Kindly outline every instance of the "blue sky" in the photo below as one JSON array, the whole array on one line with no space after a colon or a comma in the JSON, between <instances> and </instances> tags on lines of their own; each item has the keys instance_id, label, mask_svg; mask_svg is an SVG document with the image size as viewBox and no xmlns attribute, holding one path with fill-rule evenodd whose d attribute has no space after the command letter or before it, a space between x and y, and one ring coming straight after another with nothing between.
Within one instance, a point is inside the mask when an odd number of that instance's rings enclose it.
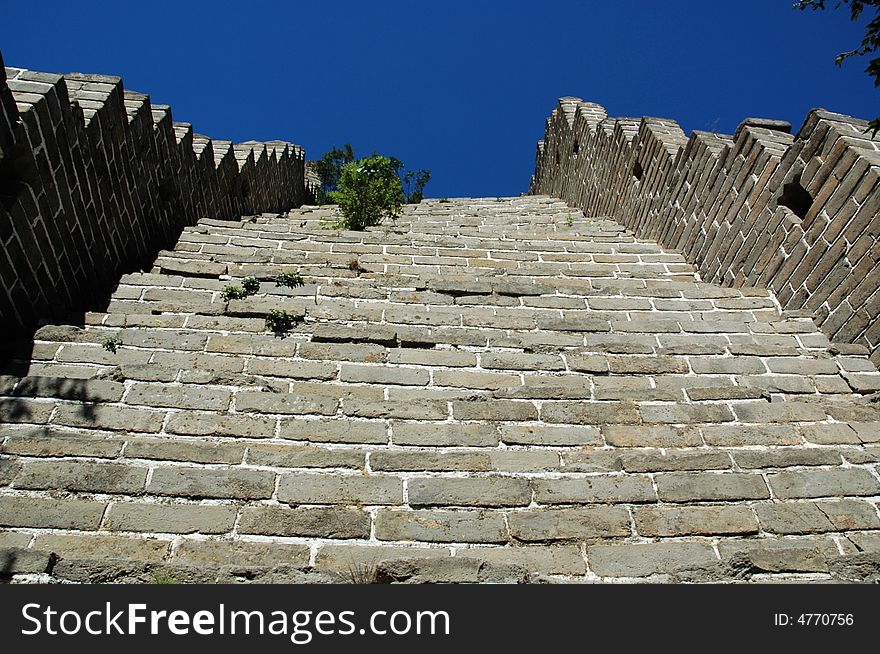
<instances>
[{"instance_id":1,"label":"blue sky","mask_svg":"<svg viewBox=\"0 0 880 654\"><path fill-rule=\"evenodd\" d=\"M398 157L411 167L430 169L434 176L425 193L430 197L517 195L526 190L544 120L560 96L573 95L605 105L610 115L676 118L683 128L732 132L745 116L787 119L798 129L810 108L819 106L868 119L880 113L880 93L864 73L865 58L834 66L834 56L857 45L864 31L844 11L802 12L791 10L792 0L709 0L532 1L301 1L94 2L90 0L35 2L0 0L1 49L7 65L54 72L96 72L121 75L127 88L150 94L154 102L171 104L175 119L192 123L198 132L224 140L283 139L303 145L312 159L336 144L351 142L359 155L376 151Z\"/></svg>"}]
</instances>

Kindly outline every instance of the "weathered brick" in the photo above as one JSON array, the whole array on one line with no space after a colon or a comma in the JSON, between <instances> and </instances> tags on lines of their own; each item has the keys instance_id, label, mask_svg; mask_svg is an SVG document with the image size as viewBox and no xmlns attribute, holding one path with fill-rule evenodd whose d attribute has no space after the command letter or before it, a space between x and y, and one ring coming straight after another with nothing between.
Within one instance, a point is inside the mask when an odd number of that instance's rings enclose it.
<instances>
[{"instance_id":1,"label":"weathered brick","mask_svg":"<svg viewBox=\"0 0 880 654\"><path fill-rule=\"evenodd\" d=\"M174 552L173 562L204 567L210 567L226 565L243 566L267 566L286 565L302 568L307 567L309 562L309 547L305 545L291 545L279 543L267 543L246 541L200 540L185 539L179 542Z\"/></svg>"},{"instance_id":2,"label":"weathered brick","mask_svg":"<svg viewBox=\"0 0 880 654\"><path fill-rule=\"evenodd\" d=\"M227 565L244 566L264 566L287 565L304 568L308 566L310 551L307 545L238 541L198 540L185 539L178 543L174 551L173 561L190 565L207 566Z\"/></svg>"},{"instance_id":3,"label":"weathered brick","mask_svg":"<svg viewBox=\"0 0 880 654\"><path fill-rule=\"evenodd\" d=\"M8 579L11 575L26 574L41 574L51 572L56 560L54 553L30 549L25 549L30 539L28 538L23 545L13 546L14 547L0 545L0 558L3 562L4 576Z\"/></svg>"},{"instance_id":4,"label":"weathered brick","mask_svg":"<svg viewBox=\"0 0 880 654\"><path fill-rule=\"evenodd\" d=\"M361 509L346 507L304 507L292 508L269 506L243 507L238 526L239 533L272 536L300 536L326 538L367 538L370 533L370 515Z\"/></svg>"},{"instance_id":5,"label":"weathered brick","mask_svg":"<svg viewBox=\"0 0 880 654\"><path fill-rule=\"evenodd\" d=\"M311 343L302 343L299 350L299 356L308 359L331 361L346 361L372 363L381 363L385 361L387 356L387 351L384 346L368 343L359 343L355 344L345 343Z\"/></svg>"},{"instance_id":6,"label":"weathered brick","mask_svg":"<svg viewBox=\"0 0 880 654\"><path fill-rule=\"evenodd\" d=\"M165 411L151 411L140 408L99 405L60 405L53 419L53 423L67 426L129 431L152 433L158 432L161 428L165 417Z\"/></svg>"},{"instance_id":7,"label":"weathered brick","mask_svg":"<svg viewBox=\"0 0 880 654\"><path fill-rule=\"evenodd\" d=\"M734 419L733 414L728 406L723 404L653 404L639 403L639 409L642 419L645 423L663 423L676 424L732 422Z\"/></svg>"},{"instance_id":8,"label":"weathered brick","mask_svg":"<svg viewBox=\"0 0 880 654\"><path fill-rule=\"evenodd\" d=\"M648 377L601 377L593 380L594 391L593 396L595 400L679 400L683 398L681 390L675 389L661 388L653 384Z\"/></svg>"},{"instance_id":9,"label":"weathered brick","mask_svg":"<svg viewBox=\"0 0 880 654\"><path fill-rule=\"evenodd\" d=\"M395 546L326 544L320 548L316 557L315 569L336 571L342 573L347 581L354 583L368 583L374 574L377 565L383 562L404 559L444 559L450 556L448 547L413 547Z\"/></svg>"},{"instance_id":10,"label":"weathered brick","mask_svg":"<svg viewBox=\"0 0 880 654\"><path fill-rule=\"evenodd\" d=\"M116 503L111 506L106 523L107 529L122 531L187 534L194 533L213 534L221 534L231 531L238 510L235 506L183 504L144 504Z\"/></svg>"},{"instance_id":11,"label":"weathered brick","mask_svg":"<svg viewBox=\"0 0 880 654\"><path fill-rule=\"evenodd\" d=\"M340 371L340 381L344 382L425 386L430 382L430 373L426 370L418 368L406 368L395 366L375 366L348 364L342 364Z\"/></svg>"},{"instance_id":12,"label":"weathered brick","mask_svg":"<svg viewBox=\"0 0 880 654\"><path fill-rule=\"evenodd\" d=\"M544 545L540 546L490 547L458 548L455 553L457 558L473 558L488 562L515 565L540 573L563 575L582 575L586 570L586 565L577 545Z\"/></svg>"},{"instance_id":13,"label":"weathered brick","mask_svg":"<svg viewBox=\"0 0 880 654\"><path fill-rule=\"evenodd\" d=\"M428 400L414 401L384 401L356 400L345 400L343 404L344 415L371 418L394 418L414 420L431 420L446 419L448 415L448 407L445 401Z\"/></svg>"},{"instance_id":14,"label":"weathered brick","mask_svg":"<svg viewBox=\"0 0 880 654\"><path fill-rule=\"evenodd\" d=\"M770 449L734 451L733 456L738 466L743 469L762 468L779 468L795 466L816 466L839 465L841 461L841 454L837 451L821 448L782 447Z\"/></svg>"},{"instance_id":15,"label":"weathered brick","mask_svg":"<svg viewBox=\"0 0 880 654\"><path fill-rule=\"evenodd\" d=\"M656 501L656 496L650 478L643 475L602 475L560 479L537 479L533 481L536 502L543 504L565 504L614 503Z\"/></svg>"},{"instance_id":16,"label":"weathered brick","mask_svg":"<svg viewBox=\"0 0 880 654\"><path fill-rule=\"evenodd\" d=\"M731 357L707 357L693 356L688 358L692 369L696 374L761 374L766 372L766 368L761 359L754 357L735 356Z\"/></svg>"},{"instance_id":17,"label":"weathered brick","mask_svg":"<svg viewBox=\"0 0 880 654\"><path fill-rule=\"evenodd\" d=\"M126 345L142 348L156 348L176 350L203 350L208 339L207 335L179 330L124 329L118 333L118 338Z\"/></svg>"},{"instance_id":18,"label":"weathered brick","mask_svg":"<svg viewBox=\"0 0 880 654\"><path fill-rule=\"evenodd\" d=\"M538 416L537 409L533 403L523 401L488 400L480 398L466 401L454 401L452 405L453 417L457 420L521 421L536 420Z\"/></svg>"},{"instance_id":19,"label":"weathered brick","mask_svg":"<svg viewBox=\"0 0 880 654\"><path fill-rule=\"evenodd\" d=\"M484 390L494 390L521 385L520 376L494 373L436 370L433 377L435 385Z\"/></svg>"},{"instance_id":20,"label":"weathered brick","mask_svg":"<svg viewBox=\"0 0 880 654\"><path fill-rule=\"evenodd\" d=\"M507 513L512 538L525 542L541 542L563 540L581 540L598 538L625 537L631 534L629 513L622 507L591 507L554 509L531 509Z\"/></svg>"},{"instance_id":21,"label":"weathered brick","mask_svg":"<svg viewBox=\"0 0 880 654\"><path fill-rule=\"evenodd\" d=\"M311 414L324 415L334 415L337 410L338 403L336 399L315 396L303 397L289 393L281 393L242 391L235 394L235 411L274 414L301 415Z\"/></svg>"},{"instance_id":22,"label":"weathered brick","mask_svg":"<svg viewBox=\"0 0 880 654\"><path fill-rule=\"evenodd\" d=\"M589 354L566 354L566 360L570 370L580 372L602 374L608 372L609 366L607 358L601 355Z\"/></svg>"},{"instance_id":23,"label":"weathered brick","mask_svg":"<svg viewBox=\"0 0 880 654\"><path fill-rule=\"evenodd\" d=\"M161 467L154 470L146 491L152 494L198 498L267 499L272 496L275 484L275 476L271 472L251 470L183 467Z\"/></svg>"},{"instance_id":24,"label":"weathered brick","mask_svg":"<svg viewBox=\"0 0 880 654\"><path fill-rule=\"evenodd\" d=\"M107 535L39 534L32 548L56 553L61 559L104 561L118 559L133 561L162 561L171 546L169 540Z\"/></svg>"},{"instance_id":25,"label":"weathered brick","mask_svg":"<svg viewBox=\"0 0 880 654\"><path fill-rule=\"evenodd\" d=\"M56 355L57 360L61 362L80 363L90 363L104 365L137 364L146 364L150 359L151 355L150 351L119 348L115 353L107 350L97 344L78 344L65 344Z\"/></svg>"},{"instance_id":26,"label":"weathered brick","mask_svg":"<svg viewBox=\"0 0 880 654\"><path fill-rule=\"evenodd\" d=\"M171 413L165 430L171 433L192 436L257 438L270 438L274 436L275 432L276 419L268 417L232 414L213 414L185 411Z\"/></svg>"},{"instance_id":27,"label":"weathered brick","mask_svg":"<svg viewBox=\"0 0 880 654\"><path fill-rule=\"evenodd\" d=\"M627 401L621 402L566 402L546 402L541 408L541 418L545 421L551 423L603 425L610 424L638 424L640 420L638 410L635 403Z\"/></svg>"},{"instance_id":28,"label":"weathered brick","mask_svg":"<svg viewBox=\"0 0 880 654\"><path fill-rule=\"evenodd\" d=\"M52 377L26 377L21 379L15 389L15 395L23 397L43 397L64 399L85 402L114 402L119 400L123 395L125 388L123 384L111 381L90 379L64 379Z\"/></svg>"},{"instance_id":29,"label":"weathered brick","mask_svg":"<svg viewBox=\"0 0 880 654\"><path fill-rule=\"evenodd\" d=\"M236 464L241 462L245 449L244 445L229 443L219 443L203 440L187 441L165 438L158 439L140 437L129 440L125 452L126 458L134 458L160 460L187 461L199 463L217 463Z\"/></svg>"},{"instance_id":30,"label":"weathered brick","mask_svg":"<svg viewBox=\"0 0 880 654\"><path fill-rule=\"evenodd\" d=\"M684 374L689 372L688 361L682 357L662 356L616 355L610 355L608 359L610 372L620 374Z\"/></svg>"},{"instance_id":31,"label":"weathered brick","mask_svg":"<svg viewBox=\"0 0 880 654\"><path fill-rule=\"evenodd\" d=\"M287 439L326 443L384 444L388 442L388 428L385 422L376 420L326 419L308 419L294 418L281 420L280 436Z\"/></svg>"},{"instance_id":32,"label":"weathered brick","mask_svg":"<svg viewBox=\"0 0 880 654\"><path fill-rule=\"evenodd\" d=\"M833 501L820 501L815 503L821 511L831 522L836 530L843 531L868 529L873 530L880 529L880 516L878 516L877 508L875 502L847 499Z\"/></svg>"},{"instance_id":33,"label":"weathered brick","mask_svg":"<svg viewBox=\"0 0 880 654\"><path fill-rule=\"evenodd\" d=\"M737 423L730 425L708 425L701 428L703 436L707 444L711 446L788 445L802 444L803 440L796 428L790 425L742 425Z\"/></svg>"},{"instance_id":34,"label":"weathered brick","mask_svg":"<svg viewBox=\"0 0 880 654\"><path fill-rule=\"evenodd\" d=\"M446 446L479 447L492 447L497 445L499 441L498 429L495 425L482 423L426 423L393 421L392 426L392 441L398 445L412 445L442 447Z\"/></svg>"},{"instance_id":35,"label":"weathered brick","mask_svg":"<svg viewBox=\"0 0 880 654\"><path fill-rule=\"evenodd\" d=\"M603 442L599 428L590 426L562 427L550 425L513 425L503 424L498 427L502 442L513 445L573 446L602 445Z\"/></svg>"},{"instance_id":36,"label":"weathered brick","mask_svg":"<svg viewBox=\"0 0 880 654\"><path fill-rule=\"evenodd\" d=\"M620 452L623 468L628 472L657 472L699 470L718 470L730 468L732 464L729 455L723 452L701 449L669 449L664 451L648 449Z\"/></svg>"},{"instance_id":37,"label":"weathered brick","mask_svg":"<svg viewBox=\"0 0 880 654\"><path fill-rule=\"evenodd\" d=\"M372 470L381 471L454 471L487 472L495 469L492 457L495 451L487 452L461 451L451 450L436 451L421 449L410 449L403 451L378 451L370 453L370 465Z\"/></svg>"},{"instance_id":38,"label":"weathered brick","mask_svg":"<svg viewBox=\"0 0 880 654\"><path fill-rule=\"evenodd\" d=\"M505 543L508 539L503 513L483 510L441 511L418 510L414 511L392 510L382 509L376 514L376 537L380 540L436 542Z\"/></svg>"},{"instance_id":39,"label":"weathered brick","mask_svg":"<svg viewBox=\"0 0 880 654\"><path fill-rule=\"evenodd\" d=\"M16 398L0 399L0 424L13 423L28 423L43 424L47 423L56 405L51 401L34 401ZM66 414L72 410L81 408L73 405L60 405L59 410L59 415L62 413Z\"/></svg>"},{"instance_id":40,"label":"weathered brick","mask_svg":"<svg viewBox=\"0 0 880 654\"><path fill-rule=\"evenodd\" d=\"M601 430L603 436L608 444L618 447L685 447L703 445L699 430L695 428L685 428L660 425L630 426L626 425L604 425Z\"/></svg>"},{"instance_id":41,"label":"weathered brick","mask_svg":"<svg viewBox=\"0 0 880 654\"><path fill-rule=\"evenodd\" d=\"M0 525L7 527L22 527L42 529L72 529L93 531L98 529L102 517L107 504L103 502L71 498L54 499L12 496L0 496Z\"/></svg>"},{"instance_id":42,"label":"weathered brick","mask_svg":"<svg viewBox=\"0 0 880 654\"><path fill-rule=\"evenodd\" d=\"M490 369L521 370L527 371L546 370L564 370L563 360L558 355L538 354L503 353L489 353L481 355L480 361L483 368Z\"/></svg>"},{"instance_id":43,"label":"weathered brick","mask_svg":"<svg viewBox=\"0 0 880 654\"><path fill-rule=\"evenodd\" d=\"M400 348L388 350L388 363L432 366L455 367L476 367L476 354L455 350L419 349Z\"/></svg>"},{"instance_id":44,"label":"weathered brick","mask_svg":"<svg viewBox=\"0 0 880 654\"><path fill-rule=\"evenodd\" d=\"M277 496L279 501L291 504L364 504L370 505L403 504L403 484L401 478L378 475L345 475L296 473L282 475L279 483Z\"/></svg>"},{"instance_id":45,"label":"weathered brick","mask_svg":"<svg viewBox=\"0 0 880 654\"><path fill-rule=\"evenodd\" d=\"M816 405L797 402L750 402L746 403L739 403L732 405L738 419L748 423L777 423L807 421L820 421L826 419L825 411Z\"/></svg>"},{"instance_id":46,"label":"weathered brick","mask_svg":"<svg viewBox=\"0 0 880 654\"><path fill-rule=\"evenodd\" d=\"M240 354L258 356L291 357L296 354L298 342L290 337L282 339L267 335L241 334L243 335L219 335L211 336L206 347L206 352L215 352L229 354Z\"/></svg>"},{"instance_id":47,"label":"weathered brick","mask_svg":"<svg viewBox=\"0 0 880 654\"><path fill-rule=\"evenodd\" d=\"M867 496L880 494L880 482L867 470L856 468L831 468L805 471L787 471L768 475L770 486L775 496L782 499L848 496L846 495Z\"/></svg>"},{"instance_id":48,"label":"weathered brick","mask_svg":"<svg viewBox=\"0 0 880 654\"><path fill-rule=\"evenodd\" d=\"M855 392L862 393L872 393L880 391L880 374L874 373L842 373L841 375Z\"/></svg>"},{"instance_id":49,"label":"weathered brick","mask_svg":"<svg viewBox=\"0 0 880 654\"><path fill-rule=\"evenodd\" d=\"M27 426L4 426L2 431L7 437L1 451L5 454L15 454L23 456L48 457L81 456L100 458L115 458L121 451L125 440L111 433L95 431L61 431L56 428Z\"/></svg>"},{"instance_id":50,"label":"weathered brick","mask_svg":"<svg viewBox=\"0 0 880 654\"><path fill-rule=\"evenodd\" d=\"M95 463L76 461L27 461L14 483L16 488L29 489L55 489L103 493L114 493L137 494L143 490L148 468L108 463Z\"/></svg>"},{"instance_id":51,"label":"weathered brick","mask_svg":"<svg viewBox=\"0 0 880 654\"><path fill-rule=\"evenodd\" d=\"M255 375L301 379L309 379L326 380L335 379L337 374L337 367L335 363L327 363L305 360L266 359L254 358L248 360L247 365L248 372Z\"/></svg>"},{"instance_id":52,"label":"weathered brick","mask_svg":"<svg viewBox=\"0 0 880 654\"><path fill-rule=\"evenodd\" d=\"M247 461L250 465L296 468L344 468L363 469L365 462L365 453L361 451L310 446L288 445L253 445L248 448Z\"/></svg>"},{"instance_id":53,"label":"weathered brick","mask_svg":"<svg viewBox=\"0 0 880 654\"><path fill-rule=\"evenodd\" d=\"M660 500L672 502L707 501L724 501L748 499L765 499L769 497L769 491L761 475L741 473L662 473L655 477Z\"/></svg>"},{"instance_id":54,"label":"weathered brick","mask_svg":"<svg viewBox=\"0 0 880 654\"><path fill-rule=\"evenodd\" d=\"M437 506L450 505L495 507L496 506L523 506L529 504L532 494L528 480L503 477L492 477L480 478L411 478L408 483L408 491L409 503L414 506Z\"/></svg>"},{"instance_id":55,"label":"weathered brick","mask_svg":"<svg viewBox=\"0 0 880 654\"><path fill-rule=\"evenodd\" d=\"M633 513L637 530L640 535L650 537L666 537L700 535L722 535L735 534L742 535L758 533L758 525L754 515L747 506L735 505L715 506L655 507L634 508Z\"/></svg>"},{"instance_id":56,"label":"weathered brick","mask_svg":"<svg viewBox=\"0 0 880 654\"><path fill-rule=\"evenodd\" d=\"M564 463L563 467L566 472L603 473L619 472L623 470L621 452L615 449L596 449L580 448L566 451L560 454Z\"/></svg>"},{"instance_id":57,"label":"weathered brick","mask_svg":"<svg viewBox=\"0 0 880 654\"><path fill-rule=\"evenodd\" d=\"M833 375L839 373L840 369L838 365L834 360L805 358L771 357L766 360L767 366L771 372L783 374L810 375Z\"/></svg>"},{"instance_id":58,"label":"weathered brick","mask_svg":"<svg viewBox=\"0 0 880 654\"><path fill-rule=\"evenodd\" d=\"M687 542L675 542L673 543L662 543L607 545L595 545L587 548L588 564L592 572L602 577L641 577L672 572L686 568L717 562L717 558L711 546L707 543Z\"/></svg>"},{"instance_id":59,"label":"weathered brick","mask_svg":"<svg viewBox=\"0 0 880 654\"><path fill-rule=\"evenodd\" d=\"M722 560L728 560L732 557L746 555L749 563L757 570L771 573L784 572L826 572L828 568L828 558L839 556L838 548L831 539L787 539L761 538L759 539L724 539L719 542L719 550Z\"/></svg>"}]
</instances>

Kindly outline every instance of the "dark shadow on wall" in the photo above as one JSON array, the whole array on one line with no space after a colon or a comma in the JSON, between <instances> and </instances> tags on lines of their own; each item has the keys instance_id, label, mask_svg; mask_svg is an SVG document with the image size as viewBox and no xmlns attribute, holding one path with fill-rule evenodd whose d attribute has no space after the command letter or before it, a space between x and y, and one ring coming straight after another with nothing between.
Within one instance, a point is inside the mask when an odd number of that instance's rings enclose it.
<instances>
[{"instance_id":1,"label":"dark shadow on wall","mask_svg":"<svg viewBox=\"0 0 880 654\"><path fill-rule=\"evenodd\" d=\"M21 548L5 548L0 550L0 584L9 583L15 574L29 573L34 574L51 573L58 557L54 553Z\"/></svg>"},{"instance_id":2,"label":"dark shadow on wall","mask_svg":"<svg viewBox=\"0 0 880 654\"><path fill-rule=\"evenodd\" d=\"M85 325L84 315L80 314L78 318L73 315L68 323L54 324L58 329L41 337L37 331L28 336L8 340L0 344L0 424L40 423L41 419L34 415L34 406L31 401L38 398L59 399L78 403L78 413L85 421L94 421L96 404L101 399L89 392L89 379L69 378L34 369L34 365L47 364L52 366L40 356L33 357L41 339L54 343L77 342L76 336ZM54 327L44 325L41 329Z\"/></svg>"}]
</instances>

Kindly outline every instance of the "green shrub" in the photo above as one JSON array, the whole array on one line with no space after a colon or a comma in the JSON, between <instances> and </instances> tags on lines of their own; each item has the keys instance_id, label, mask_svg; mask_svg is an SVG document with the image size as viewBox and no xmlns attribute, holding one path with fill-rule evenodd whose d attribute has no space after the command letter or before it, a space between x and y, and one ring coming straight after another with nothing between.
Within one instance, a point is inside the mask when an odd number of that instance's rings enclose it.
<instances>
[{"instance_id":1,"label":"green shrub","mask_svg":"<svg viewBox=\"0 0 880 654\"><path fill-rule=\"evenodd\" d=\"M341 148L334 147L323 155L321 159L313 163L313 168L321 180L321 186L317 192L316 202L320 205L326 204L330 202L329 194L337 188L337 184L343 167L354 160L355 156L351 144L346 144Z\"/></svg>"},{"instance_id":2,"label":"green shrub","mask_svg":"<svg viewBox=\"0 0 880 654\"><path fill-rule=\"evenodd\" d=\"M259 292L260 286L259 280L255 277L247 277L242 280L242 287L247 296L253 295Z\"/></svg>"},{"instance_id":3,"label":"green shrub","mask_svg":"<svg viewBox=\"0 0 880 654\"><path fill-rule=\"evenodd\" d=\"M386 218L395 218L399 215L405 198L400 178L398 174L400 162L392 158L376 155L346 164L343 168L338 181L337 190L330 193L330 199L339 205L341 216L332 225L337 228L360 231L368 227L378 225Z\"/></svg>"},{"instance_id":4,"label":"green shrub","mask_svg":"<svg viewBox=\"0 0 880 654\"><path fill-rule=\"evenodd\" d=\"M406 204L416 204L421 202L424 197L423 191L425 186L431 178L430 171L423 169L412 171L407 171L403 178L403 184L406 190Z\"/></svg>"},{"instance_id":5,"label":"green shrub","mask_svg":"<svg viewBox=\"0 0 880 654\"><path fill-rule=\"evenodd\" d=\"M276 286L294 288L305 285L303 279L299 272L286 272L278 275L274 279Z\"/></svg>"}]
</instances>

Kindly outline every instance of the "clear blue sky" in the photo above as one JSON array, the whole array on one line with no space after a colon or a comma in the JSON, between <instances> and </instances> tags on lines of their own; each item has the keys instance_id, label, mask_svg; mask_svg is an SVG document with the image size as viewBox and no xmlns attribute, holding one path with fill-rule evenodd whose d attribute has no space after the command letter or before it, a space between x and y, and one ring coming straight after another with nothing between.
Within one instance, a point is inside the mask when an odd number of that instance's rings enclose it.
<instances>
[{"instance_id":1,"label":"clear blue sky","mask_svg":"<svg viewBox=\"0 0 880 654\"><path fill-rule=\"evenodd\" d=\"M535 142L542 136L544 120L560 96L573 95L605 105L611 115L676 118L685 130L706 129L730 133L745 116L787 119L798 129L810 108L819 106L868 119L880 113L880 93L864 73L865 58L835 67L834 56L857 45L864 31L842 10L799 12L791 9L792 0L536 1L297 1L99 2L79 0L31 2L0 0L0 47L7 65L54 72L96 72L122 75L127 88L151 94L154 102L171 104L175 120L191 122L199 133L232 140L283 139L302 144L313 159L334 145L351 141L357 153L381 152L434 172L425 194L431 197L516 195L526 190L533 167Z\"/></svg>"}]
</instances>

